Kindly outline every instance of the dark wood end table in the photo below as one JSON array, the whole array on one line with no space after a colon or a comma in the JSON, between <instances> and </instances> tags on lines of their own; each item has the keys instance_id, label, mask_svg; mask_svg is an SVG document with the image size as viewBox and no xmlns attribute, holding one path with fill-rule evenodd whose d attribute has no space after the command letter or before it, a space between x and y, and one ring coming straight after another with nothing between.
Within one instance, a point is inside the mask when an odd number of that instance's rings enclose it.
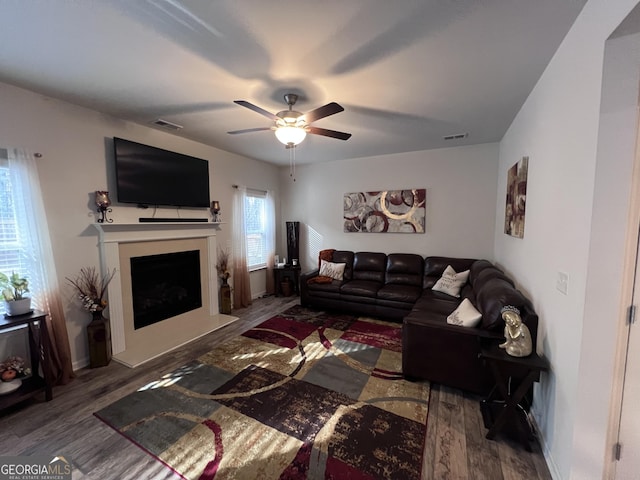
<instances>
[{"instance_id":1,"label":"dark wood end table","mask_svg":"<svg viewBox=\"0 0 640 480\"><path fill-rule=\"evenodd\" d=\"M544 358L534 353L526 357L514 357L509 355L495 343L481 348L480 357L489 367L495 381L495 387L484 402L486 406L498 398L504 401L504 406L494 419L492 424L488 426L489 430L486 435L486 439L494 439L496 434L508 426L515 428L522 445L531 452L530 431L523 417L517 413L521 402L534 383L540 380L540 372L549 370L549 362Z\"/></svg>"},{"instance_id":2,"label":"dark wood end table","mask_svg":"<svg viewBox=\"0 0 640 480\"><path fill-rule=\"evenodd\" d=\"M274 271L275 295L277 296L284 295L281 283L287 278L290 279L293 284L294 293L299 296L299 280L301 269L300 265L286 265L278 267L276 265L273 270Z\"/></svg>"},{"instance_id":3,"label":"dark wood end table","mask_svg":"<svg viewBox=\"0 0 640 480\"><path fill-rule=\"evenodd\" d=\"M46 401L53 400L53 384L48 366L50 355L49 349L50 347L48 330L46 324L46 313L35 310L33 312L17 316L0 316L0 332L27 324L32 375L22 380L22 384L16 391L0 396L0 411L15 404L32 397L40 392L44 392ZM42 364L43 376L39 376L39 368Z\"/></svg>"}]
</instances>

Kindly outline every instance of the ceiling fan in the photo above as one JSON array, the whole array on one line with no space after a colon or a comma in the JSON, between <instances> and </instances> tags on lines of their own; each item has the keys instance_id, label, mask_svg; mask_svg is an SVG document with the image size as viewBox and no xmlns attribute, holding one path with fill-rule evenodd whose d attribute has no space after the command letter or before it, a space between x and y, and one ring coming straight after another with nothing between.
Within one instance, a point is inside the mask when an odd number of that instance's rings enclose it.
<instances>
[{"instance_id":1,"label":"ceiling fan","mask_svg":"<svg viewBox=\"0 0 640 480\"><path fill-rule=\"evenodd\" d=\"M254 111L266 117L275 122L273 126L230 131L229 134L240 134L259 131L273 130L278 140L288 148L293 148L305 139L307 133L325 136L342 140L348 140L352 134L343 132L311 126L312 122L345 110L342 106L334 102L322 106L304 114L292 109L299 97L295 94L289 93L284 95L284 99L290 109L273 114L245 100L237 100L233 102Z\"/></svg>"}]
</instances>

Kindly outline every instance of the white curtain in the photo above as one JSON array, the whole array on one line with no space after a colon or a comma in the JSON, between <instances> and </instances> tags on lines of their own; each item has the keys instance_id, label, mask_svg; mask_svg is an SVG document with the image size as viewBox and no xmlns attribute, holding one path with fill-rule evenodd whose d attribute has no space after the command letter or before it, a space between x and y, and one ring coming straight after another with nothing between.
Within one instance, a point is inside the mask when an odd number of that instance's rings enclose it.
<instances>
[{"instance_id":1,"label":"white curtain","mask_svg":"<svg viewBox=\"0 0 640 480\"><path fill-rule=\"evenodd\" d=\"M251 296L250 279L247 261L246 232L245 223L245 201L247 193L246 187L242 186L238 186L234 194L233 207L232 240L233 288L234 308L242 308L251 305Z\"/></svg>"},{"instance_id":2,"label":"white curtain","mask_svg":"<svg viewBox=\"0 0 640 480\"><path fill-rule=\"evenodd\" d=\"M25 267L29 282L30 295L33 307L48 313L47 323L50 340L51 360L50 364L52 376L57 383L66 384L73 376L68 336L61 302L61 298L49 233L47 217L45 212L38 174L36 161L32 155L21 149L8 149L7 153L11 185L14 203L19 242L23 250L21 262Z\"/></svg>"},{"instance_id":3,"label":"white curtain","mask_svg":"<svg viewBox=\"0 0 640 480\"><path fill-rule=\"evenodd\" d=\"M273 270L275 263L275 204L273 191L268 190L266 194L266 226L265 230L266 252L266 276L266 294L275 294L274 275Z\"/></svg>"}]
</instances>

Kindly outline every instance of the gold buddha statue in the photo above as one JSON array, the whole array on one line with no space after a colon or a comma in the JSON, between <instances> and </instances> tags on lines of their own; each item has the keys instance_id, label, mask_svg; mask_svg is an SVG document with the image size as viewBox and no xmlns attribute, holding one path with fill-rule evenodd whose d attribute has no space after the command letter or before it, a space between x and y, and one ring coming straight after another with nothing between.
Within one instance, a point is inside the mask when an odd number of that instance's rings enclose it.
<instances>
[{"instance_id":1,"label":"gold buddha statue","mask_svg":"<svg viewBox=\"0 0 640 480\"><path fill-rule=\"evenodd\" d=\"M506 306L501 311L502 318L505 322L504 334L505 338L505 342L499 345L499 347L505 349L506 353L515 357L526 357L532 353L532 340L530 332L527 326L522 321L519 310L512 306Z\"/></svg>"}]
</instances>

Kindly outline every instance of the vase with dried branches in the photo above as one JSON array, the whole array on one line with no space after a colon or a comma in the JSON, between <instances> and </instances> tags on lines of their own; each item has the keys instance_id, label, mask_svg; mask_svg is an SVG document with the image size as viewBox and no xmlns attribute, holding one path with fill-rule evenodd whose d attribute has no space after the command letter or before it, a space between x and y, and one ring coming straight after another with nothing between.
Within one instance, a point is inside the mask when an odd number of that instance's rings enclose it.
<instances>
[{"instance_id":1,"label":"vase with dried branches","mask_svg":"<svg viewBox=\"0 0 640 480\"><path fill-rule=\"evenodd\" d=\"M228 251L222 248L218 248L217 257L216 268L218 275L222 282L220 289L220 312L224 314L230 314L232 309L231 306L231 289L228 283L228 280L231 275L230 268L230 255Z\"/></svg>"},{"instance_id":2,"label":"vase with dried branches","mask_svg":"<svg viewBox=\"0 0 640 480\"><path fill-rule=\"evenodd\" d=\"M222 281L223 285L226 285L230 276L231 276L230 269L230 255L227 250L222 248L218 248L217 252L217 256L216 269L219 277Z\"/></svg>"},{"instance_id":3,"label":"vase with dried branches","mask_svg":"<svg viewBox=\"0 0 640 480\"><path fill-rule=\"evenodd\" d=\"M92 314L93 318L91 323L87 327L87 334L89 346L90 367L94 368L108 365L111 359L111 338L109 321L103 317L103 312L107 305L106 297L107 287L115 274L115 270L102 276L98 273L94 267L84 267L76 277L66 279L74 287L82 303L83 308Z\"/></svg>"},{"instance_id":4,"label":"vase with dried branches","mask_svg":"<svg viewBox=\"0 0 640 480\"><path fill-rule=\"evenodd\" d=\"M83 267L75 278L67 278L67 281L75 288L85 310L95 315L96 313L100 315L102 311L106 308L107 302L105 297L108 285L115 274L115 270L102 276L100 276L94 267Z\"/></svg>"}]
</instances>

